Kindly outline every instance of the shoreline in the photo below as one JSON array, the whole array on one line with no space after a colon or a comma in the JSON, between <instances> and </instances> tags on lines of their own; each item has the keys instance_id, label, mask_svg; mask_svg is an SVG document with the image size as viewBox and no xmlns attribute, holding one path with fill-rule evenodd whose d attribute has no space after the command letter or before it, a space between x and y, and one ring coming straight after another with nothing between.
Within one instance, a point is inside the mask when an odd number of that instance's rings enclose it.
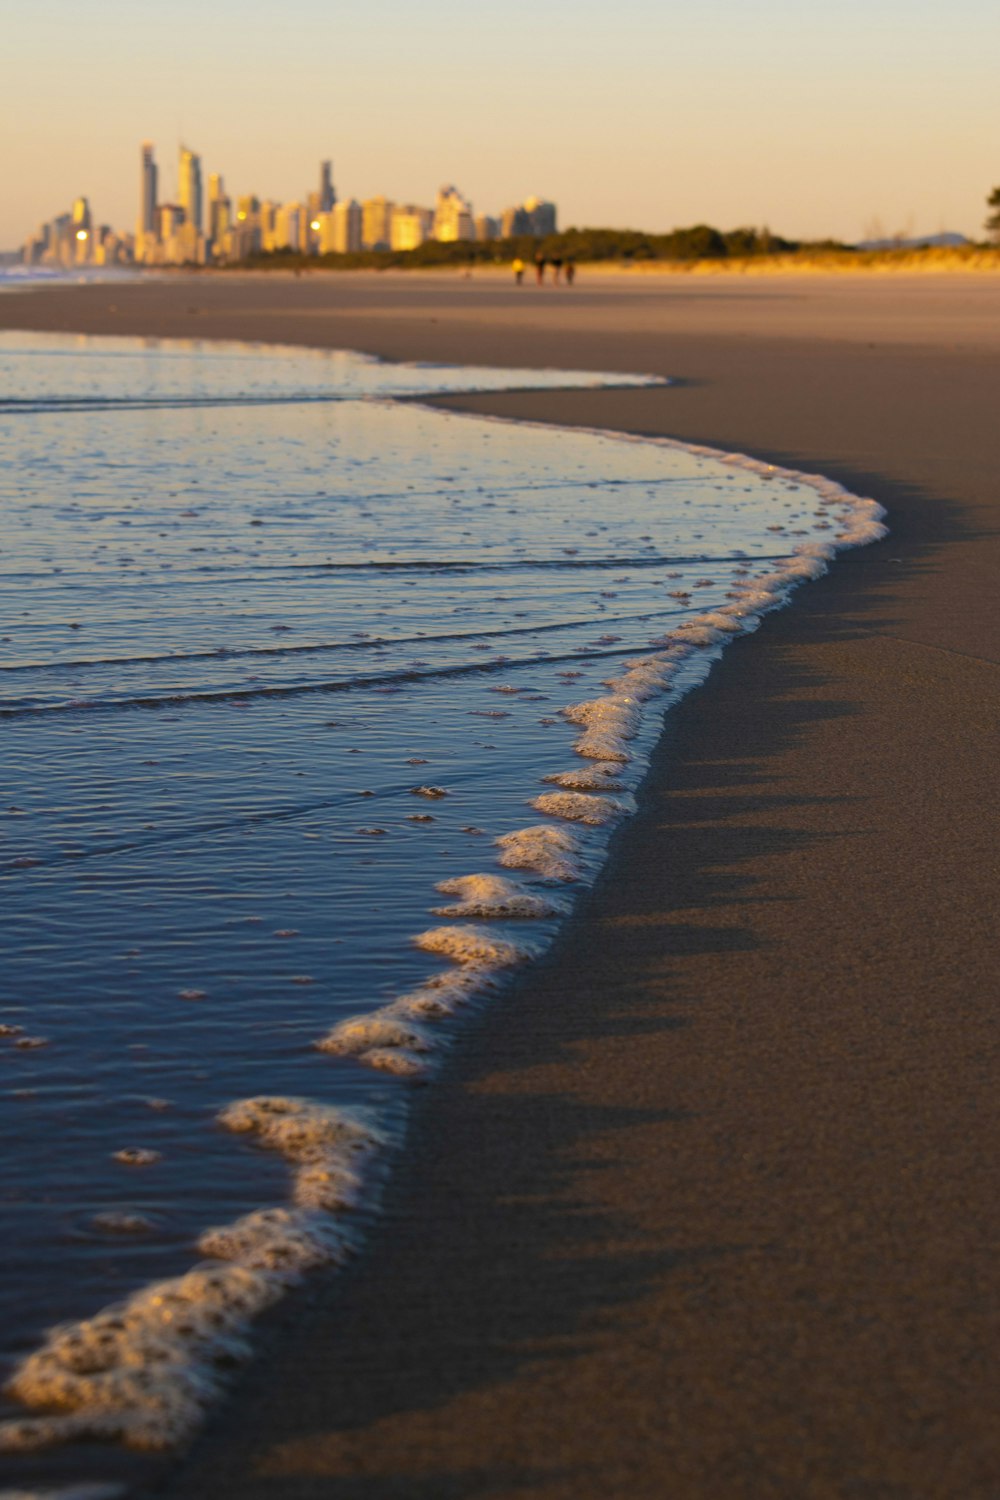
<instances>
[{"instance_id":1,"label":"shoreline","mask_svg":"<svg viewBox=\"0 0 1000 1500\"><path fill-rule=\"evenodd\" d=\"M628 304L602 287L534 302L538 328L512 323L473 282L463 307L413 298L409 307L330 306L306 277L283 308L266 307L269 278L249 278L198 314L198 336L272 338L447 360L627 370L680 376L673 387L448 398L439 405L697 441L823 474L890 507L888 544L846 557L716 665L707 685L671 712L634 820L616 836L611 860L549 957L462 1035L442 1080L423 1099L409 1149L347 1301L335 1277L279 1336L175 1478L176 1494L533 1495L992 1494L1000 1472L987 1380L997 1308L990 1245L993 1088L983 1062L990 1036L991 762L1000 640L992 613L998 558L990 437L996 393L995 309L939 310L936 340L867 347L848 322L832 327L799 300L763 310L778 334L753 331L760 307ZM116 304L138 303L103 331L191 334L191 281L115 290ZM109 324L106 285L3 300L0 314L81 324Z\"/></svg>"}]
</instances>

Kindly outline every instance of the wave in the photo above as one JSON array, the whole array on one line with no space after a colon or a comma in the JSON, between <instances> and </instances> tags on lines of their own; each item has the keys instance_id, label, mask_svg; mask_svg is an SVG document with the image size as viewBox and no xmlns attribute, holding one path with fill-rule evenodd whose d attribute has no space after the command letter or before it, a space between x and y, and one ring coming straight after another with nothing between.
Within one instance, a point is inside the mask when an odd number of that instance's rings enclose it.
<instances>
[{"instance_id":1,"label":"wave","mask_svg":"<svg viewBox=\"0 0 1000 1500\"><path fill-rule=\"evenodd\" d=\"M636 655L636 645L554 654L540 654L422 669L409 668L393 672L375 673L339 680L244 688L233 686L225 688L168 694L138 694L117 698L76 699L58 704L0 702L0 718L12 719L71 713L167 708L194 704L239 703L297 697L319 693L335 694L365 688L376 688L475 675L484 675L526 667Z\"/></svg>"}]
</instances>

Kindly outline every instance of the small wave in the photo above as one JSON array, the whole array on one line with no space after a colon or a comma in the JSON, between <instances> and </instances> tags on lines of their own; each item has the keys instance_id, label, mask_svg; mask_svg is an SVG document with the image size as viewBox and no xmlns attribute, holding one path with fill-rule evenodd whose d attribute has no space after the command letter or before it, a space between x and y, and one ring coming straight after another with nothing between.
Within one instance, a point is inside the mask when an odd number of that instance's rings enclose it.
<instances>
[{"instance_id":1,"label":"small wave","mask_svg":"<svg viewBox=\"0 0 1000 1500\"><path fill-rule=\"evenodd\" d=\"M234 685L223 689L164 694L138 694L120 698L75 699L65 703L48 704L31 701L16 702L0 700L0 718L11 719L84 712L89 713L128 710L172 708L195 704L244 703L300 697L318 693L334 694L356 690L515 670L521 667L596 660L634 654L635 645L614 649L589 649L585 651L503 658L502 662L483 661L424 669L412 669L353 677L342 680L247 688Z\"/></svg>"}]
</instances>

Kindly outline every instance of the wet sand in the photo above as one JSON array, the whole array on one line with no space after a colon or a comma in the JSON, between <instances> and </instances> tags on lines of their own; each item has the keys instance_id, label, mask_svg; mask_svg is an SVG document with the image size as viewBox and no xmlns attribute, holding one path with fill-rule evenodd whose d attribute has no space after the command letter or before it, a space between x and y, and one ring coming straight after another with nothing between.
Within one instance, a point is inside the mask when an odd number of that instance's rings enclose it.
<instances>
[{"instance_id":1,"label":"wet sand","mask_svg":"<svg viewBox=\"0 0 1000 1500\"><path fill-rule=\"evenodd\" d=\"M507 395L449 401L456 408L688 438L828 475L889 508L890 540L844 558L750 639L733 644L705 687L672 712L636 817L616 838L612 861L551 955L465 1034L442 1079L422 1095L409 1148L366 1256L348 1276L313 1283L295 1317L271 1330L235 1395L161 1492L185 1500L533 1498L549 1500L759 1500L763 1497L996 1497L1000 1492L1000 1426L996 1419L998 1324L996 828L1000 562L1000 279L819 278L711 283L584 276L576 289L515 290L494 277L196 277L0 297L0 325L340 345L394 357L646 371L677 377L671 389Z\"/></svg>"}]
</instances>

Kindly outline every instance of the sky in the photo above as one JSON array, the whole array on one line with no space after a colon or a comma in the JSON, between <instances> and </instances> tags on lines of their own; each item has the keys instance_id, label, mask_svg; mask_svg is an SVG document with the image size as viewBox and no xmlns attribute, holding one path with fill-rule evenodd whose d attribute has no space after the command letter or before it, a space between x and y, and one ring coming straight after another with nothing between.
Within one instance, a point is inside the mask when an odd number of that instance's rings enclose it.
<instances>
[{"instance_id":1,"label":"sky","mask_svg":"<svg viewBox=\"0 0 1000 1500\"><path fill-rule=\"evenodd\" d=\"M15 247L40 223L86 194L97 221L135 228L140 141L156 142L163 200L174 197L179 140L201 153L205 172L222 171L228 191L290 201L316 184L319 159L332 157L337 195L431 203L440 184L454 182L481 212L496 212L533 194L558 203L561 224L666 230L685 224L764 225L793 238L862 238L877 233L981 232L986 194L1000 182L999 0L559 0L202 0L2 0L4 40L0 60L0 249Z\"/></svg>"}]
</instances>

